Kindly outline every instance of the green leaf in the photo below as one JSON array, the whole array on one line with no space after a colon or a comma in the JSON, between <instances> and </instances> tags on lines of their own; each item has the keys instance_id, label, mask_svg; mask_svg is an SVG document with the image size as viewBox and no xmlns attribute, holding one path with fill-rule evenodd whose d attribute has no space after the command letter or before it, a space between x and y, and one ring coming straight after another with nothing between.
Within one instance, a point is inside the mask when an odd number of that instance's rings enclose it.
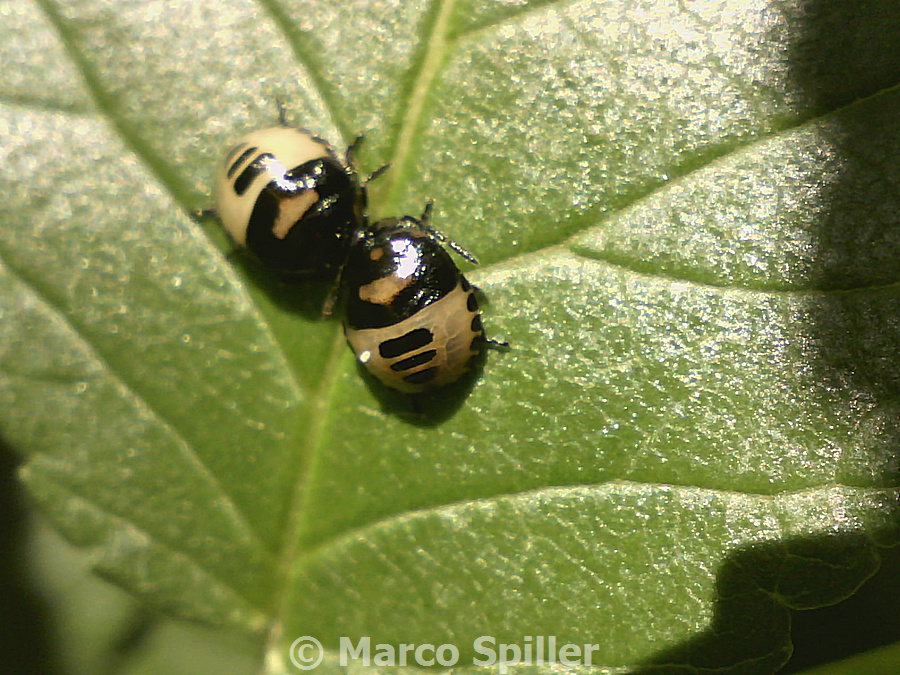
<instances>
[{"instance_id":1,"label":"green leaf","mask_svg":"<svg viewBox=\"0 0 900 675\"><path fill-rule=\"evenodd\" d=\"M857 673L866 673L872 675L890 675L896 672L898 663L900 663L900 644L894 644L835 663L805 671L804 675L853 675Z\"/></svg>"},{"instance_id":2,"label":"green leaf","mask_svg":"<svg viewBox=\"0 0 900 675\"><path fill-rule=\"evenodd\" d=\"M7 202L0 223L0 430L27 459L21 474L32 495L66 538L88 551L94 569L160 610L246 631L265 646L268 672L290 672L288 646L301 635L319 638L337 669L340 637L377 643L454 644L463 667L479 664L476 637L522 646L525 636L555 636L558 643L595 644L593 666L772 672L790 656L789 612L845 599L879 567L879 547L898 544L900 241L897 218L900 82L895 5L883 0L859 7L837 2L615 2L264 3L117 4L39 0L3 8L0 176ZM365 379L345 346L339 322L316 317L325 288L284 284L231 250L214 222L195 222L224 149L246 130L274 123L276 100L284 100L292 120L342 145L364 130L363 170L392 166L371 188L374 215L417 214L428 196L436 199L435 225L483 260L469 275L484 290L487 331L512 347L488 352L481 376L416 404Z\"/></svg>"}]
</instances>

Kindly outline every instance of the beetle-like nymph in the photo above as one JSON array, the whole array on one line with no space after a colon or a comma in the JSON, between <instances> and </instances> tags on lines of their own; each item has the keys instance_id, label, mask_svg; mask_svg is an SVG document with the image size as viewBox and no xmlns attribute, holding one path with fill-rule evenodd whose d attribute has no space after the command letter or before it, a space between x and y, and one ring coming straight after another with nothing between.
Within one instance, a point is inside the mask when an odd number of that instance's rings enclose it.
<instances>
[{"instance_id":1,"label":"beetle-like nymph","mask_svg":"<svg viewBox=\"0 0 900 675\"><path fill-rule=\"evenodd\" d=\"M467 372L486 342L474 289L466 280L442 245L446 240L428 226L429 202L420 220L410 216L381 220L359 234L351 249L344 275L344 282L347 293L344 327L346 337L359 362L386 386L414 395L455 382Z\"/></svg>"},{"instance_id":2,"label":"beetle-like nymph","mask_svg":"<svg viewBox=\"0 0 900 675\"><path fill-rule=\"evenodd\" d=\"M304 130L286 126L282 110L282 125L251 132L239 141L226 156L217 173L215 210L229 234L238 246L246 248L267 266L287 273L300 274L316 279L336 280L345 261L360 219L361 191L348 149L346 161L342 162L328 143Z\"/></svg>"}]
</instances>

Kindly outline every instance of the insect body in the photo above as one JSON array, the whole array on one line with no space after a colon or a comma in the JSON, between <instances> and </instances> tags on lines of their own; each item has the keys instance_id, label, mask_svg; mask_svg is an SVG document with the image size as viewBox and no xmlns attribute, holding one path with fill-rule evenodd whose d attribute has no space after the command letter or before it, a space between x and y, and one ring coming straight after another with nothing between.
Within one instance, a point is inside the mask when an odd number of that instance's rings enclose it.
<instances>
[{"instance_id":1,"label":"insect body","mask_svg":"<svg viewBox=\"0 0 900 675\"><path fill-rule=\"evenodd\" d=\"M429 204L420 220L409 216L383 220L361 233L351 249L344 275L347 297L344 327L347 340L361 363L384 384L400 391L414 394L455 382L465 373L486 342L474 290L461 273L441 244L443 238L428 227Z\"/></svg>"},{"instance_id":2,"label":"insect body","mask_svg":"<svg viewBox=\"0 0 900 675\"><path fill-rule=\"evenodd\" d=\"M341 162L327 143L305 131L282 125L253 132L243 138L228 154L218 172L216 183L216 210L225 228L237 244L248 249L265 265L285 272L305 274L315 278L335 279L344 262L359 220L361 192L349 155L346 163Z\"/></svg>"}]
</instances>

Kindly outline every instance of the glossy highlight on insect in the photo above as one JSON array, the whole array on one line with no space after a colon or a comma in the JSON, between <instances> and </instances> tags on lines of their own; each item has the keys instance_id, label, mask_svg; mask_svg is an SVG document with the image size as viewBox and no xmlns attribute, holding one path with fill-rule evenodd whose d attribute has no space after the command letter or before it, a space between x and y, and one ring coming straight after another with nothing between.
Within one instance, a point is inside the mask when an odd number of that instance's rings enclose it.
<instances>
[{"instance_id":1,"label":"glossy highlight on insect","mask_svg":"<svg viewBox=\"0 0 900 675\"><path fill-rule=\"evenodd\" d=\"M474 258L449 242L429 226L430 201L419 219L409 216L382 220L361 232L351 248L343 280L346 290L345 335L359 362L384 385L406 393L417 394L452 383L471 370L473 361L487 343L474 290L442 245L446 243L475 263Z\"/></svg>"},{"instance_id":2,"label":"glossy highlight on insect","mask_svg":"<svg viewBox=\"0 0 900 675\"><path fill-rule=\"evenodd\" d=\"M384 219L370 225L367 213L367 184L388 168L384 166L360 182L353 161L353 150L363 137L357 138L341 160L330 144L307 131L287 125L283 106L279 106L279 125L249 133L228 152L217 173L215 212L236 245L247 249L266 267L293 275L333 282L321 314L329 315L338 296L344 297L344 334L359 363L385 386L409 394L419 394L454 383L473 369L486 344L506 345L486 338L475 292L445 248L476 264L476 259L430 226L432 204L429 200L421 216Z\"/></svg>"},{"instance_id":3,"label":"glossy highlight on insect","mask_svg":"<svg viewBox=\"0 0 900 675\"><path fill-rule=\"evenodd\" d=\"M280 125L255 131L245 136L228 152L217 173L215 193L215 211L225 228L237 245L248 250L270 268L315 279L336 279L345 260L359 223L362 194L351 157L352 145L343 162L328 143L304 130L287 126L281 109Z\"/></svg>"}]
</instances>

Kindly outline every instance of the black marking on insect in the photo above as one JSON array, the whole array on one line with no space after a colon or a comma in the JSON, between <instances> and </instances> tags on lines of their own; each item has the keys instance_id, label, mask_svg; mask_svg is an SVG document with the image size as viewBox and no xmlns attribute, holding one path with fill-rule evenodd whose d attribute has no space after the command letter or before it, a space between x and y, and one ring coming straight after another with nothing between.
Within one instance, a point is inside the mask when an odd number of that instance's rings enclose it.
<instances>
[{"instance_id":1,"label":"black marking on insect","mask_svg":"<svg viewBox=\"0 0 900 675\"><path fill-rule=\"evenodd\" d=\"M217 175L215 212L236 244L247 249L266 266L276 270L322 280L337 280L361 220L363 194L352 160L352 145L342 161L327 142L302 129L286 126L282 111L279 126L253 131L235 145L222 163Z\"/></svg>"},{"instance_id":2,"label":"black marking on insect","mask_svg":"<svg viewBox=\"0 0 900 675\"><path fill-rule=\"evenodd\" d=\"M344 325L346 337L359 362L386 386L406 393L417 394L452 383L471 370L473 362L489 341L485 337L474 287L463 276L443 245L448 246L475 263L474 257L432 229L428 223L432 205L429 201L420 219L409 216L381 220L361 233L352 246L344 274L347 299Z\"/></svg>"}]
</instances>

